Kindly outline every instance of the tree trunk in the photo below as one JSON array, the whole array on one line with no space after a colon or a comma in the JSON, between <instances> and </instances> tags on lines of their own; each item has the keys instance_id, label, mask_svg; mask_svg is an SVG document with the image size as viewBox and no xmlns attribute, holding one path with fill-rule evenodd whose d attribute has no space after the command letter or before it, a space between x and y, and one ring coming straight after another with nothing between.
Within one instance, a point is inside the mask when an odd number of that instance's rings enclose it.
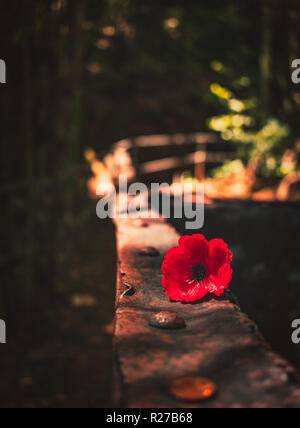
<instances>
[{"instance_id":1,"label":"tree trunk","mask_svg":"<svg viewBox=\"0 0 300 428\"><path fill-rule=\"evenodd\" d=\"M68 68L68 99L66 104L67 124L66 128L67 132L66 165L69 172L70 178L66 191L67 200L71 203L73 198L75 189L74 176L74 166L78 164L80 155L80 148L82 125L83 107L82 109L83 97L82 88L83 84L82 80L84 67L83 59L84 47L83 42L84 38L83 29L83 24L85 16L85 0L74 0L70 5L70 54Z\"/></svg>"},{"instance_id":2,"label":"tree trunk","mask_svg":"<svg viewBox=\"0 0 300 428\"><path fill-rule=\"evenodd\" d=\"M271 109L272 75L272 5L270 0L261 0L261 11L262 17L261 21L262 29L262 45L260 62L261 74L261 89L262 109L263 107L262 116L263 122L270 114Z\"/></svg>"}]
</instances>

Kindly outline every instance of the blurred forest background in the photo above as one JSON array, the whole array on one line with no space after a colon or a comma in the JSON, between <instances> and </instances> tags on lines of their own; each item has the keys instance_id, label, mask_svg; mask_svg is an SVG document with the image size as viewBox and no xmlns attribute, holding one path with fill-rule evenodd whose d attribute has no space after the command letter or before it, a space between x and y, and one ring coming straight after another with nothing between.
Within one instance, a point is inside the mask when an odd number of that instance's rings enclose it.
<instances>
[{"instance_id":1,"label":"blurred forest background","mask_svg":"<svg viewBox=\"0 0 300 428\"><path fill-rule=\"evenodd\" d=\"M291 82L292 60L300 57L300 5L298 0L108 0L12 0L0 4L1 58L7 62L7 84L0 86L1 141L0 164L1 233L0 276L0 317L7 322L9 344L1 347L0 362L1 371L0 406L108 406L111 380L111 321L113 316L115 253L113 226L109 223L100 223L95 217L95 201L90 201L86 186L89 170L84 161L84 151L91 146L101 157L117 139L143 134L205 131L209 128L221 133L223 140L236 142L238 163L228 164L213 173L221 177L242 166L251 165L257 176L262 177L268 185L298 171L300 126L300 86Z\"/></svg>"}]
</instances>

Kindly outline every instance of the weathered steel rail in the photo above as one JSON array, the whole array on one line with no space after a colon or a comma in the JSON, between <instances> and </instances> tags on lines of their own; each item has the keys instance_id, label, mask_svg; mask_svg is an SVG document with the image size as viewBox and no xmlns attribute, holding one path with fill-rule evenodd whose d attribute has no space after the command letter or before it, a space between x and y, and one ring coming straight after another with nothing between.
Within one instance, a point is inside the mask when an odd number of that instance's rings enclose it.
<instances>
[{"instance_id":1,"label":"weathered steel rail","mask_svg":"<svg viewBox=\"0 0 300 428\"><path fill-rule=\"evenodd\" d=\"M115 333L115 398L116 406L133 408L137 407L180 408L184 407L233 408L300 408L300 385L298 372L270 349L254 323L244 314L231 298L229 293L225 298L210 298L196 304L183 304L170 302L161 284L161 266L165 253L178 243L179 236L171 226L163 219L148 220L120 219L115 221L117 230L118 256L118 272L116 302ZM213 382L216 387L216 393L208 400L191 399L194 393L183 394L181 398L173 394L176 380L187 377L203 377ZM155 315L165 311L172 312L172 317L169 313Z\"/></svg>"}]
</instances>

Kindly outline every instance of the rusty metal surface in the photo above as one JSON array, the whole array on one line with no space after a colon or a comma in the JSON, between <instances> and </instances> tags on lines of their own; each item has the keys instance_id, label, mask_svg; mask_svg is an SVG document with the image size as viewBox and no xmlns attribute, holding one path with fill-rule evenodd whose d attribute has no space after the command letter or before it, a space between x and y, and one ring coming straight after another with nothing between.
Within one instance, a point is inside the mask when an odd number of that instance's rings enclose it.
<instances>
[{"instance_id":1,"label":"rusty metal surface","mask_svg":"<svg viewBox=\"0 0 300 428\"><path fill-rule=\"evenodd\" d=\"M208 298L201 303L193 304L171 303L161 285L162 274L161 267L165 253L178 242L179 237L173 228L162 219L148 220L137 220L123 219L116 221L118 248L118 276L115 325L116 405L120 407L138 407L179 408L183 407L234 408L262 408L300 407L300 386L298 373L284 360L273 352L264 340L253 322L234 304L227 298ZM181 379L199 378L205 379L212 389L212 393L195 401L185 400L174 393L174 385L178 385ZM156 314L163 311L175 313L185 324L184 328L174 329L157 328L151 321Z\"/></svg>"}]
</instances>

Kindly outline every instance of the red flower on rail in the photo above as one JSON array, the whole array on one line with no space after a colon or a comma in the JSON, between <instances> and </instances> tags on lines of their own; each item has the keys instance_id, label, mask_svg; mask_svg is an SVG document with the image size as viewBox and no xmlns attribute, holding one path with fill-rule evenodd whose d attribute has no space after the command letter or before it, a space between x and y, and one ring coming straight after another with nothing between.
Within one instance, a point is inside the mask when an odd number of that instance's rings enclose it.
<instances>
[{"instance_id":1,"label":"red flower on rail","mask_svg":"<svg viewBox=\"0 0 300 428\"><path fill-rule=\"evenodd\" d=\"M179 241L179 245L168 252L165 258L162 268L164 276L162 283L169 298L174 301L193 302L201 299L208 293L212 293L219 296L227 289L232 277L233 270L231 268L231 264L233 256L226 243L221 239L216 239L209 241L202 235L183 236Z\"/></svg>"}]
</instances>

